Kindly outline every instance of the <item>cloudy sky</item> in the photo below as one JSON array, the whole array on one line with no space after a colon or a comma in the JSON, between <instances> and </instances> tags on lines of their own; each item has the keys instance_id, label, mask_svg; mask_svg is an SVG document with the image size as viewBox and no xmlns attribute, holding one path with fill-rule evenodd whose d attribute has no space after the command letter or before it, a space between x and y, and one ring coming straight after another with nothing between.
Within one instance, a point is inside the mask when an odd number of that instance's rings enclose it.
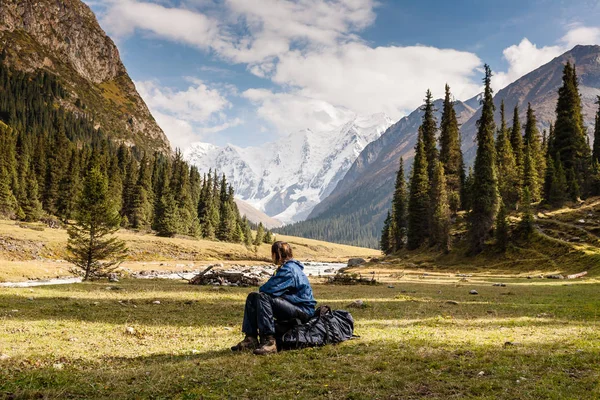
<instances>
[{"instance_id":1,"label":"cloudy sky","mask_svg":"<svg viewBox=\"0 0 600 400\"><path fill-rule=\"evenodd\" d=\"M480 92L482 64L489 63L494 71L494 89L499 89L577 44L600 44L600 2L588 0L467 0L461 1L425 0L84 0L97 14L101 25L118 45L123 61L142 96L175 147L184 148L196 141L244 146L257 145L305 128L325 130L341 125L354 115L384 112L396 120L418 107L428 87L436 97L442 97L445 82L449 83L456 98L465 100Z\"/></svg>"}]
</instances>

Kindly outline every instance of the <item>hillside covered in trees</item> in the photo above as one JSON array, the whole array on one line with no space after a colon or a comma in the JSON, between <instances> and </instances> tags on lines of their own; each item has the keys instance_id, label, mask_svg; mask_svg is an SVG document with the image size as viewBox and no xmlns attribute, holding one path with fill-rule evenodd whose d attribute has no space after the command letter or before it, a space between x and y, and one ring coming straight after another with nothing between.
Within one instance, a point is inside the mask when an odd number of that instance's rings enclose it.
<instances>
[{"instance_id":1,"label":"hillside covered in trees","mask_svg":"<svg viewBox=\"0 0 600 400\"><path fill-rule=\"evenodd\" d=\"M328 197L317 206L307 221L285 227L281 232L324 240L378 247L380 233L392 200L400 157L404 160L404 170L408 179L413 160L415 147L424 111L422 107L399 121L385 132L381 137L367 146L350 170ZM515 107L521 124L519 129L523 138L529 103L536 117L536 125L540 135L545 129L547 137L550 132L550 125L555 122L558 91L561 86L564 65L569 62L576 67L584 129L592 144L596 109L596 96L600 94L600 65L597 61L600 56L600 46L578 45L547 63L522 77L494 94L493 101L495 111L493 115L495 126L501 126L501 103L505 104L505 119L508 126L512 125ZM480 95L463 102L452 99L460 130L461 142L466 174L475 161L477 146L477 121L481 119ZM442 120L443 99L434 100L434 115L439 125ZM434 87L434 92L440 91L444 87ZM436 136L440 134L442 128L438 126Z\"/></svg>"},{"instance_id":2,"label":"hillside covered in trees","mask_svg":"<svg viewBox=\"0 0 600 400\"><path fill-rule=\"evenodd\" d=\"M391 208L381 234L380 248L388 255L403 249L414 250L424 245L449 253L453 245L463 240L467 242L468 254L477 255L491 245L503 253L514 240L528 241L536 229L534 206L549 209L560 207L569 202L578 202L589 197L600 195L600 108L596 111L593 151L589 145L583 120L579 83L574 65L567 61L563 69L562 84L558 91L555 123L549 127L549 131L539 132L534 108L528 105L523 131L518 108L514 109L512 127L507 124L504 103L500 105L500 123L498 127L494 120L494 106L491 85L492 71L486 65L484 82L485 86L480 117L477 123L477 151L474 165L465 178L459 132L448 87L440 126L439 151L436 142L437 123L433 116L430 93L427 93L409 184L406 183L403 168L399 168ZM466 233L451 239L451 226L458 221L465 222ZM510 216L518 223L511 229Z\"/></svg>"},{"instance_id":3,"label":"hillside covered in trees","mask_svg":"<svg viewBox=\"0 0 600 400\"><path fill-rule=\"evenodd\" d=\"M83 179L90 170L97 168L107 177L111 201L121 218L121 226L144 231L154 230L160 236L185 235L232 242L251 244L256 240L270 240L270 236L260 227L260 233L254 238L248 221L241 217L234 199L233 189L224 178L212 173L201 176L196 168L188 166L179 151L172 157L159 152L149 154L135 146L118 145L109 139L102 129L95 129L93 120L87 115L76 115L60 105L67 92L54 74L42 71L33 74L20 72L0 63L0 217L32 222L42 220L53 226L68 222L76 217L79 197Z\"/></svg>"}]
</instances>

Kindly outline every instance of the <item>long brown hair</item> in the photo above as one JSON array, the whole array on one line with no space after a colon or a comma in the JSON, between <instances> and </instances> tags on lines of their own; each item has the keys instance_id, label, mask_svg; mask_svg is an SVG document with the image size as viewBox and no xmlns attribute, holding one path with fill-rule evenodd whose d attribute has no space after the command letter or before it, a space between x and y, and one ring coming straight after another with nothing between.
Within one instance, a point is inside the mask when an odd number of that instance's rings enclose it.
<instances>
[{"instance_id":1,"label":"long brown hair","mask_svg":"<svg viewBox=\"0 0 600 400\"><path fill-rule=\"evenodd\" d=\"M276 265L281 265L287 261L293 258L293 254L291 246L287 242L278 241L273 244L271 250L272 256L274 257Z\"/></svg>"}]
</instances>

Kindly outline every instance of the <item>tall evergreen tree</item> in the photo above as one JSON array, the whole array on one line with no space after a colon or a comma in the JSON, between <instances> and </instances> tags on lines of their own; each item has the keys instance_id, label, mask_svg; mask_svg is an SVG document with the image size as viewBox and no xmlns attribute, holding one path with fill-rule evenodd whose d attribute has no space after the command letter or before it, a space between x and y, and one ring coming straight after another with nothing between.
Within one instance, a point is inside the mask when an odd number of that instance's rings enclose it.
<instances>
[{"instance_id":1,"label":"tall evergreen tree","mask_svg":"<svg viewBox=\"0 0 600 400\"><path fill-rule=\"evenodd\" d=\"M524 187L523 192L523 206L521 220L520 224L521 232L526 238L530 237L534 230L534 222L533 209L531 203L531 197L529 187Z\"/></svg>"},{"instance_id":2,"label":"tall evergreen tree","mask_svg":"<svg viewBox=\"0 0 600 400\"><path fill-rule=\"evenodd\" d=\"M16 217L18 213L19 207L16 198L13 193L11 187L11 178L5 167L0 165L0 216L11 219Z\"/></svg>"},{"instance_id":3,"label":"tall evergreen tree","mask_svg":"<svg viewBox=\"0 0 600 400\"><path fill-rule=\"evenodd\" d=\"M538 201L540 194L540 181L537 170L535 160L533 149L529 145L525 145L524 158L523 187L528 188L530 196L532 201Z\"/></svg>"},{"instance_id":4,"label":"tall evergreen tree","mask_svg":"<svg viewBox=\"0 0 600 400\"><path fill-rule=\"evenodd\" d=\"M446 180L443 165L439 160L436 159L431 191L432 195L432 202L431 206L433 215L431 228L430 243L446 253L450 250L450 211L446 189Z\"/></svg>"},{"instance_id":5,"label":"tall evergreen tree","mask_svg":"<svg viewBox=\"0 0 600 400\"><path fill-rule=\"evenodd\" d=\"M483 250L485 242L489 237L495 220L498 208L498 184L495 159L494 131L495 133L494 113L493 94L491 86L491 68L486 64L484 82L485 86L481 117L477 122L478 129L477 134L477 151L474 166L472 205L472 209L469 215L469 230L471 253L476 254Z\"/></svg>"},{"instance_id":6,"label":"tall evergreen tree","mask_svg":"<svg viewBox=\"0 0 600 400\"><path fill-rule=\"evenodd\" d=\"M67 248L70 254L67 258L69 262L73 263L85 280L99 276L117 268L124 257L126 250L125 243L112 235L118 230L120 223L120 217L117 209L112 203L108 193L108 182L106 177L96 166L87 175L85 179L77 213L76 224L69 226L68 231L69 238Z\"/></svg>"},{"instance_id":7,"label":"tall evergreen tree","mask_svg":"<svg viewBox=\"0 0 600 400\"><path fill-rule=\"evenodd\" d=\"M530 103L528 105L524 139L525 152L530 154L524 156L526 157L531 157L531 165L528 165L528 161L524 159L524 176L525 184L530 186L530 192L533 201L539 201L541 197L541 177L543 177L545 173L545 158L542 149L541 139L537 127L537 121L533 110ZM536 171L527 171L527 168L531 168Z\"/></svg>"},{"instance_id":8,"label":"tall evergreen tree","mask_svg":"<svg viewBox=\"0 0 600 400\"><path fill-rule=\"evenodd\" d=\"M521 178L522 178L524 158L524 149L522 131L519 116L518 104L514 109L513 116L513 124L511 130L511 139L510 137L511 144L514 154L515 162Z\"/></svg>"},{"instance_id":9,"label":"tall evergreen tree","mask_svg":"<svg viewBox=\"0 0 600 400\"><path fill-rule=\"evenodd\" d=\"M592 157L592 162L600 162L600 96L597 96L596 104L598 104L598 109L595 116L594 137Z\"/></svg>"},{"instance_id":10,"label":"tall evergreen tree","mask_svg":"<svg viewBox=\"0 0 600 400\"><path fill-rule=\"evenodd\" d=\"M250 225L248 220L246 216L244 216L242 220L242 225L244 233L244 244L247 246L251 246L253 241L253 237Z\"/></svg>"},{"instance_id":11,"label":"tall evergreen tree","mask_svg":"<svg viewBox=\"0 0 600 400\"><path fill-rule=\"evenodd\" d=\"M572 183L570 194L572 198L579 195L579 190L584 184L589 170L590 150L587 142L583 120L580 93L579 95L577 75L574 66L567 62L563 71L563 84L559 90L556 111L556 119L554 127L553 152L552 157L556 159L556 154L560 154L562 164L569 180L569 175L577 181Z\"/></svg>"},{"instance_id":12,"label":"tall evergreen tree","mask_svg":"<svg viewBox=\"0 0 600 400\"><path fill-rule=\"evenodd\" d=\"M521 182L515 159L515 155L510 140L511 135L506 125L505 114L504 101L501 102L501 123L496 142L498 181L499 191L501 197L504 205L514 209L517 205L520 195L520 190Z\"/></svg>"},{"instance_id":13,"label":"tall evergreen tree","mask_svg":"<svg viewBox=\"0 0 600 400\"><path fill-rule=\"evenodd\" d=\"M496 240L496 245L499 251L503 253L507 250L509 239L509 228L508 224L506 208L501 200L500 202L499 211L497 215L496 222L495 236Z\"/></svg>"},{"instance_id":14,"label":"tall evergreen tree","mask_svg":"<svg viewBox=\"0 0 600 400\"><path fill-rule=\"evenodd\" d=\"M393 234L394 252L404 247L406 243L407 227L407 191L404 170L404 164L402 156L400 159L400 164L396 179L395 189L392 202L394 229Z\"/></svg>"},{"instance_id":15,"label":"tall evergreen tree","mask_svg":"<svg viewBox=\"0 0 600 400\"><path fill-rule=\"evenodd\" d=\"M419 128L418 140L415 149L415 155L413 163L408 205L408 219L407 248L410 250L416 249L425 242L429 235L429 230L430 190L429 185L427 156L425 150L422 128Z\"/></svg>"},{"instance_id":16,"label":"tall evergreen tree","mask_svg":"<svg viewBox=\"0 0 600 400\"><path fill-rule=\"evenodd\" d=\"M145 153L140 162L139 169L138 178L132 192L132 199L131 203L132 207L131 214L131 218L130 222L132 227L136 229L146 229L151 226L153 210L153 199L150 166Z\"/></svg>"},{"instance_id":17,"label":"tall evergreen tree","mask_svg":"<svg viewBox=\"0 0 600 400\"><path fill-rule=\"evenodd\" d=\"M80 174L80 168L78 152L76 149L72 149L67 169L60 182L59 187L59 191L57 203L57 215L65 222L71 219L75 216L79 194L81 189Z\"/></svg>"},{"instance_id":18,"label":"tall evergreen tree","mask_svg":"<svg viewBox=\"0 0 600 400\"><path fill-rule=\"evenodd\" d=\"M440 135L439 139L440 145L440 160L443 164L445 175L448 199L451 212L454 214L461 208L461 201L462 185L464 181L463 157L461 147L461 139L455 109L451 98L450 87L446 83L445 90L445 95L443 109L440 126Z\"/></svg>"},{"instance_id":19,"label":"tall evergreen tree","mask_svg":"<svg viewBox=\"0 0 600 400\"><path fill-rule=\"evenodd\" d=\"M22 208L24 213L24 220L30 222L39 220L43 213L42 204L39 198L39 192L37 180L34 169L30 165L29 171L26 177L25 186L25 197L22 204Z\"/></svg>"},{"instance_id":20,"label":"tall evergreen tree","mask_svg":"<svg viewBox=\"0 0 600 400\"><path fill-rule=\"evenodd\" d=\"M265 235L265 230L263 225L262 222L260 222L257 228L256 235L253 243L255 246L259 246L263 243Z\"/></svg>"},{"instance_id":21,"label":"tall evergreen tree","mask_svg":"<svg viewBox=\"0 0 600 400\"><path fill-rule=\"evenodd\" d=\"M382 229L380 241L380 250L385 254L392 254L393 250L390 244L391 225L392 221L392 216L390 211L388 210L386 218L384 222L384 225Z\"/></svg>"},{"instance_id":22,"label":"tall evergreen tree","mask_svg":"<svg viewBox=\"0 0 600 400\"><path fill-rule=\"evenodd\" d=\"M424 149L426 155L428 168L428 178L431 183L434 171L434 163L439 157L436 145L436 139L437 123L434 114L435 111L433 103L433 99L431 91L427 89L425 103L422 109L423 113L422 120L422 130Z\"/></svg>"}]
</instances>

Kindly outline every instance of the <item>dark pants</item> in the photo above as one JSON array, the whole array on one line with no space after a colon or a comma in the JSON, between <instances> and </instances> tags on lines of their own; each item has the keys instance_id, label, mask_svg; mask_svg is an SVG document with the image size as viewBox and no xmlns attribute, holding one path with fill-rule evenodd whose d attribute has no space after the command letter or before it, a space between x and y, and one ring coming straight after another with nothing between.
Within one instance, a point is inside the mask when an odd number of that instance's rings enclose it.
<instances>
[{"instance_id":1,"label":"dark pants","mask_svg":"<svg viewBox=\"0 0 600 400\"><path fill-rule=\"evenodd\" d=\"M248 295L246 302L242 328L242 332L249 336L256 336L260 333L263 337L275 334L275 319L282 321L294 319L300 319L303 323L310 317L298 307L282 298L276 297L263 293L253 292Z\"/></svg>"}]
</instances>

